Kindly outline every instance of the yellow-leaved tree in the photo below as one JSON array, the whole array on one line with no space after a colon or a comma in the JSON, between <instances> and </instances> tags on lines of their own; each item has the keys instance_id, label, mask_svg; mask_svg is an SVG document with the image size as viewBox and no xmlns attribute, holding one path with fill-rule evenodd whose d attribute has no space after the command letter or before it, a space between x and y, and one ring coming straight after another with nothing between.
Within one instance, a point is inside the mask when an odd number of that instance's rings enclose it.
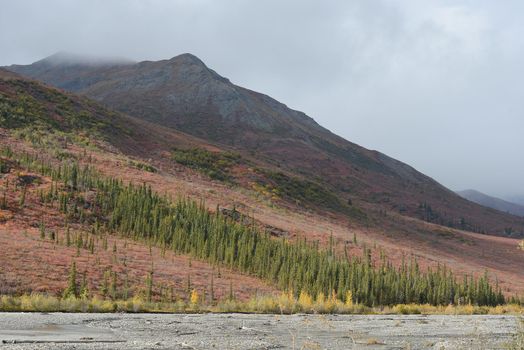
<instances>
[{"instance_id":1,"label":"yellow-leaved tree","mask_svg":"<svg viewBox=\"0 0 524 350\"><path fill-rule=\"evenodd\" d=\"M346 300L345 305L349 307L353 306L353 298L352 291L350 290L349 289L346 293Z\"/></svg>"},{"instance_id":2,"label":"yellow-leaved tree","mask_svg":"<svg viewBox=\"0 0 524 350\"><path fill-rule=\"evenodd\" d=\"M198 305L200 302L200 297L198 291L195 289L193 289L190 296L190 303L193 305Z\"/></svg>"}]
</instances>

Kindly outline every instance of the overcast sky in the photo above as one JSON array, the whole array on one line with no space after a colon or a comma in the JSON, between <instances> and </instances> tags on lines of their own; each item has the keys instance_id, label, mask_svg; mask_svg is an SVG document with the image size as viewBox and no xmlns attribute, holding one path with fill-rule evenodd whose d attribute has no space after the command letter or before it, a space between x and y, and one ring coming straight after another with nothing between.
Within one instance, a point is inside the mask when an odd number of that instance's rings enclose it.
<instances>
[{"instance_id":1,"label":"overcast sky","mask_svg":"<svg viewBox=\"0 0 524 350\"><path fill-rule=\"evenodd\" d=\"M475 0L436 1L424 0L388 1L384 0L336 1L162 0L2 1L0 9L0 65L32 62L59 51L125 57L137 60L155 60L169 58L184 52L196 54L209 66L235 83L270 95L291 107L305 112L331 131L368 148L381 151L411 165L452 189L474 188L498 196L524 194L524 0L491 1Z\"/></svg>"}]
</instances>

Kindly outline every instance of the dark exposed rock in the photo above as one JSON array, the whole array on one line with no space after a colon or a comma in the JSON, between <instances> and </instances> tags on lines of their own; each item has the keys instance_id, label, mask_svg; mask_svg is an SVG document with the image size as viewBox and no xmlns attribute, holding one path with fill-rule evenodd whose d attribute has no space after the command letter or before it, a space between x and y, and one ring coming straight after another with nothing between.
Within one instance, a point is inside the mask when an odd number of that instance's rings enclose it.
<instances>
[{"instance_id":1,"label":"dark exposed rock","mask_svg":"<svg viewBox=\"0 0 524 350\"><path fill-rule=\"evenodd\" d=\"M289 238L290 236L290 232L281 229L270 225L266 225L266 232L267 232L271 235L277 237Z\"/></svg>"},{"instance_id":2,"label":"dark exposed rock","mask_svg":"<svg viewBox=\"0 0 524 350\"><path fill-rule=\"evenodd\" d=\"M252 225L254 222L254 220L248 216L245 215L240 212L235 208L231 209L224 208L220 208L220 212L223 213L221 214L230 218L234 221L240 223L244 225Z\"/></svg>"},{"instance_id":3,"label":"dark exposed rock","mask_svg":"<svg viewBox=\"0 0 524 350\"><path fill-rule=\"evenodd\" d=\"M39 176L31 175L21 175L19 176L18 177L18 185L22 186L26 186L30 185L34 183L41 183L41 179Z\"/></svg>"}]
</instances>

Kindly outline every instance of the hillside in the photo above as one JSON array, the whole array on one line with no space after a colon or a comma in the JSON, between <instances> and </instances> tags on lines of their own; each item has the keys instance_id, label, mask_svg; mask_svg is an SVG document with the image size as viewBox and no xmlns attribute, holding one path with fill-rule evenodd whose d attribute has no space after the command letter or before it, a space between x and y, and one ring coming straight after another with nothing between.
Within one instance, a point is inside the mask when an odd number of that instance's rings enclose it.
<instances>
[{"instance_id":1,"label":"hillside","mask_svg":"<svg viewBox=\"0 0 524 350\"><path fill-rule=\"evenodd\" d=\"M149 269L154 266L156 284L155 295L160 298L165 297L169 286L180 296L188 293L185 284L189 272L193 283L201 290L208 290L210 274L216 277L216 295L224 295L232 282L239 297L246 298L258 291L273 292L276 288L285 289L292 282L297 292L302 285L315 290L333 288L324 273L338 269L352 270L355 296L371 305L377 296L368 289L358 287L355 266L366 270L372 280L379 281L377 271L364 259L370 259L379 266L387 261L388 280L401 281L393 267L401 266L408 255L417 260L421 271L447 264L458 277L465 273L481 279L486 270L493 282L495 277L506 296L524 290L522 271L524 256L517 248L517 240L463 232L403 216L396 212L376 213L362 206L366 218L329 215L306 209L290 199L300 196L303 201L322 199L317 205L332 203L330 193L317 185L275 171L275 167L247 155L239 156L230 148L222 149L192 136L111 111L96 102L7 73L0 73L0 177L5 203L1 209L0 236L4 252L1 263L0 277L6 293L41 291L58 292L65 287L67 270L72 261L76 261L80 272L87 272L91 290L104 285L106 272L118 273L119 291L125 284L124 274L135 292L145 289ZM109 226L117 213L127 212L122 208L110 206L139 204L140 198L113 202L114 194L106 189L126 190L112 179L135 184L148 183L152 192L167 196L168 200L179 198L205 199L197 213L207 220L220 220L222 212L227 230L237 230L250 240L254 228L268 233L271 239L262 234L256 241L278 250L282 243L274 236L283 236L295 244L305 239L322 247L331 247L340 258L346 254L354 261L348 266L345 258L333 263L330 253L320 253L299 247L298 252L310 252L301 258L319 262L309 268L326 267L316 284L289 274L289 270L274 274L280 267L277 261L266 253L241 261L241 255L225 255L235 260L222 264L222 274L216 270L217 256L207 256L195 246L189 250L187 244L199 245L200 240L184 240L184 248L160 240L173 235L143 237L143 232L157 232L150 229L135 229L134 236L120 226ZM269 198L256 187L249 187L249 179L271 183L282 190L278 199ZM119 221L124 225L157 218L159 214L140 211L130 219ZM188 229L181 230L175 222L163 227L176 228L177 234L192 232L193 221L185 219ZM69 181L71 166L90 171ZM385 287L382 301L403 298ZM439 271L438 277L449 289L451 276ZM428 288L427 275L417 273L421 288ZM231 178L213 180L211 171L222 172ZM67 227L72 229L72 245L67 244ZM302 266L287 256L286 266ZM222 209L210 217L204 210ZM166 216L166 220L180 218L179 214ZM340 294L343 298L347 285L341 285ZM180 208L178 203L161 210ZM304 278L300 269L293 272ZM157 202L159 197L151 197L151 202ZM93 207L93 197L100 203ZM260 263L271 264L271 270ZM237 210L252 217L241 216Z\"/></svg>"},{"instance_id":2,"label":"hillside","mask_svg":"<svg viewBox=\"0 0 524 350\"><path fill-rule=\"evenodd\" d=\"M270 97L235 85L209 68L198 58L190 54L184 54L168 60L153 62L107 62L88 64L79 59L58 54L26 66L9 66L9 70L94 99L111 108L157 125L186 133L222 148L232 150L276 173L260 183L264 188L284 192L284 197L306 206L311 204L307 197L290 189L300 187L300 181L310 181L307 186L328 191L320 195L314 206L324 210L362 219L362 212L393 212L445 226L497 235L508 235L523 236L524 219L486 208L465 200L427 176L407 165L376 151L368 150L341 138L322 127L305 114L291 109Z\"/></svg>"},{"instance_id":3,"label":"hillside","mask_svg":"<svg viewBox=\"0 0 524 350\"><path fill-rule=\"evenodd\" d=\"M464 190L462 191L457 191L457 194L473 202L477 203L481 205L495 209L502 212L506 212L515 215L519 216L524 217L524 206L506 201L495 197L490 196L475 190Z\"/></svg>"},{"instance_id":4,"label":"hillside","mask_svg":"<svg viewBox=\"0 0 524 350\"><path fill-rule=\"evenodd\" d=\"M156 298L186 298L188 277L194 288L204 291L209 289L209 279L214 276L214 293L217 298L226 297L234 283L236 296L243 301L257 291L272 293L274 288L256 278L241 275L226 268L217 271L213 265L199 261L192 262L188 255L165 251L142 242L133 242L123 237L96 234L94 221L73 219L55 203L65 190L54 176L30 169L30 165L20 166L21 161L33 156L44 162L40 169L57 164L66 164L83 160L87 166L91 161L93 153L102 153L125 163L127 167L147 173L157 170L152 166L117 154L139 155L154 149L160 153L167 139L170 145L197 143L191 137L168 130L164 132L133 118L111 111L85 98L65 93L0 69L0 186L2 193L0 208L0 240L3 252L0 258L0 294L15 294L35 292L60 294L67 284L67 275L73 260L92 294L100 294L102 286L114 277L119 291L130 295L141 293L145 288L148 274L154 269L156 287L154 291ZM17 160L12 159L12 151L25 155Z\"/></svg>"}]
</instances>

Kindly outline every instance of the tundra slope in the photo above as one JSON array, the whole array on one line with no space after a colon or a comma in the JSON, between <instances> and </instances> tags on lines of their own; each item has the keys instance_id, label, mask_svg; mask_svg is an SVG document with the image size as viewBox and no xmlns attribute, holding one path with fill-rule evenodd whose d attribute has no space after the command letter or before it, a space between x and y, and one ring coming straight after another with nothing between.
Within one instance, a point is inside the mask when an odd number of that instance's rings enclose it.
<instances>
[{"instance_id":1,"label":"tundra slope","mask_svg":"<svg viewBox=\"0 0 524 350\"><path fill-rule=\"evenodd\" d=\"M80 245L75 237L82 237L93 228L89 223L69 222L65 214L56 206L41 201L42 192L48 193L57 183L47 176L30 172L15 162L11 162L0 156L0 187L3 193L0 208L0 242L2 249L0 260L0 294L18 294L36 292L60 294L67 285L67 275L73 260L76 264L79 275L85 274L89 290L95 293L101 285L107 271L118 273L118 291L128 289L130 295L145 288L146 277L153 266L155 273L155 285L170 289L174 296L186 297L189 276L193 287L203 291L209 288L209 279L214 275L214 292L216 297L223 298L233 285L235 297L245 300L256 292L271 293L276 290L258 279L240 274L225 268L217 275L216 267L201 261L193 261L186 255L179 255L117 236L110 236L103 248L102 237L97 237L93 248L88 248L85 237ZM195 143L192 137L168 130L163 134L162 130L150 129L146 123L109 110L90 100L62 92L22 78L11 73L0 70L0 149L9 148L16 152L29 152L55 163L60 159L84 160L86 165L90 158L95 160L98 152L109 157L129 171L139 171L133 161L121 153L132 154L148 151L149 147L162 149L161 145L168 139L170 144L179 142ZM22 185L25 189L23 205L20 196ZM144 172L139 176L133 182L139 182ZM140 139L139 144L129 140ZM154 292L157 296L159 292L155 287Z\"/></svg>"},{"instance_id":2,"label":"tundra slope","mask_svg":"<svg viewBox=\"0 0 524 350\"><path fill-rule=\"evenodd\" d=\"M268 96L235 85L209 68L198 58L190 54L183 54L168 60L135 62L90 62L61 53L26 66L14 65L6 69L94 99L112 108L144 120L187 133L214 144L232 147L238 151L253 155L259 160L271 164L288 173L313 180L337 194L341 200L372 211L391 211L446 226L497 235L524 235L524 219L480 206L464 199L415 169L380 152L365 149L334 134L322 127L304 113L293 110Z\"/></svg>"},{"instance_id":3,"label":"tundra slope","mask_svg":"<svg viewBox=\"0 0 524 350\"><path fill-rule=\"evenodd\" d=\"M82 125L93 126L90 140L96 147L89 148L91 164L103 173L136 183L147 182L157 191L175 196L182 194L197 198L205 198L209 208L214 209L216 205L232 207L236 205L247 213L255 212L256 217L261 223L284 229L293 237L297 235L326 244L331 231L335 241L341 243L350 239L355 233L358 237L358 244L350 244L348 248L351 255L360 255L364 246L383 248L391 261L397 264L407 255L412 254L418 258L423 268L443 263L451 266L456 273L467 272L478 276L488 269L492 277L497 276L505 292L523 291L522 267L524 256L516 248L517 240L462 232L391 213L386 216L374 216L370 211L368 215L375 221L366 226L354 221L344 221L339 218L301 210L299 206L283 208L261 201L249 191L239 186L231 186L200 176L191 170L174 164L169 154L165 155L172 145L188 144L217 151L221 150L192 136L107 110L90 100L65 93L5 72L6 78L0 80L0 90L3 106L30 101L39 113L22 113L23 119L33 126L38 118L47 125L44 137L53 135L52 125L66 113L83 112ZM8 128L1 130L0 144L16 149L44 153L41 145L33 144ZM53 145L52 151L64 152L77 159L85 160L84 147L79 147L74 144L60 142ZM138 168L129 161L150 162L157 168L158 172L149 172ZM57 124L63 131L76 126L61 122ZM9 114L9 122L17 121L20 114ZM86 131L73 133L81 135ZM12 229L15 225L3 227ZM13 253L17 248L12 245ZM6 242L15 242L9 238ZM379 258L377 249L375 258Z\"/></svg>"}]
</instances>

